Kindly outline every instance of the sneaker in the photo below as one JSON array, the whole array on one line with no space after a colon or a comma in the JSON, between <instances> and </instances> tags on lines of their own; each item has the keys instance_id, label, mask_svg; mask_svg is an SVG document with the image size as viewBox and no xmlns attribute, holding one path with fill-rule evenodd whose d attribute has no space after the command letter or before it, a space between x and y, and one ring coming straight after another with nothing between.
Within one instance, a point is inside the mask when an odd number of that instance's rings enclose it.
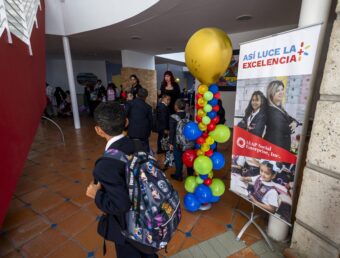
<instances>
[{"instance_id":1,"label":"sneaker","mask_svg":"<svg viewBox=\"0 0 340 258\"><path fill-rule=\"evenodd\" d=\"M183 181L183 177L181 176L179 176L175 174L171 174L170 177L175 180L181 182Z\"/></svg>"}]
</instances>

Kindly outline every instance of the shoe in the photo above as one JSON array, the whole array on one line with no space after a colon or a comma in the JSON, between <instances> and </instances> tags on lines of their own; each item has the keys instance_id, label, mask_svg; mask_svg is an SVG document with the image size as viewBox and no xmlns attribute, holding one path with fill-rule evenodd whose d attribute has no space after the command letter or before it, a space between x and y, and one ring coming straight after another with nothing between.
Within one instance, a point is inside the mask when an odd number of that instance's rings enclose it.
<instances>
[{"instance_id":1,"label":"shoe","mask_svg":"<svg viewBox=\"0 0 340 258\"><path fill-rule=\"evenodd\" d=\"M183 177L182 176L178 176L175 174L171 174L170 177L175 180L181 182L183 181Z\"/></svg>"}]
</instances>

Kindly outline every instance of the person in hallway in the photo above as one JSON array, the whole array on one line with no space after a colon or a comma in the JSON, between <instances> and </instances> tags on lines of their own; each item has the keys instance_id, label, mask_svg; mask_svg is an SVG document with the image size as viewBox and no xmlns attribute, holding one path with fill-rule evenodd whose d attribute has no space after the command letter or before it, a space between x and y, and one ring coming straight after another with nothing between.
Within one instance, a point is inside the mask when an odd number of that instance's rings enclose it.
<instances>
[{"instance_id":1,"label":"person in hallway","mask_svg":"<svg viewBox=\"0 0 340 258\"><path fill-rule=\"evenodd\" d=\"M225 124L226 121L225 116L225 108L224 110L223 105L221 99L218 99L218 103L219 109L217 113L218 118L219 116L219 120L218 124L223 124L221 125Z\"/></svg>"},{"instance_id":2,"label":"person in hallway","mask_svg":"<svg viewBox=\"0 0 340 258\"><path fill-rule=\"evenodd\" d=\"M268 102L267 117L267 125L266 132L264 136L264 139L278 146L287 150L287 151L291 151L291 134L294 133L296 128L300 123L295 119L290 116L283 107L284 89L284 85L282 81L277 80L270 82L267 88L267 98Z\"/></svg>"},{"instance_id":3,"label":"person in hallway","mask_svg":"<svg viewBox=\"0 0 340 258\"><path fill-rule=\"evenodd\" d=\"M263 93L260 91L255 91L252 95L248 105L245 111L245 115L241 121L239 122L238 126L246 130L251 133L260 137L263 137L264 132L266 123L267 121L267 100Z\"/></svg>"},{"instance_id":4,"label":"person in hallway","mask_svg":"<svg viewBox=\"0 0 340 258\"><path fill-rule=\"evenodd\" d=\"M168 106L170 102L170 96L166 95L162 95L161 101L157 106L156 112L157 128L158 135L157 144L157 154L164 153L164 150L162 150L161 145L161 139L169 133L169 117L170 115Z\"/></svg>"},{"instance_id":5,"label":"person in hallway","mask_svg":"<svg viewBox=\"0 0 340 258\"><path fill-rule=\"evenodd\" d=\"M113 103L117 98L117 88L114 83L110 82L107 87L106 94L107 98L107 102Z\"/></svg>"},{"instance_id":6,"label":"person in hallway","mask_svg":"<svg viewBox=\"0 0 340 258\"><path fill-rule=\"evenodd\" d=\"M169 144L170 150L172 150L174 154L175 163L176 169L175 173L170 175L171 178L178 181L183 181L183 171L182 173L183 167L182 156L184 151L183 146L180 146L179 139L180 138L178 134L182 134L184 133L179 131L178 124L181 120L188 118L187 113L186 115L185 108L186 104L184 100L182 99L177 99L175 103L175 107L176 113L170 116L169 127ZM187 170L187 176L193 175L194 171L193 168L188 167Z\"/></svg>"},{"instance_id":7,"label":"person in hallway","mask_svg":"<svg viewBox=\"0 0 340 258\"><path fill-rule=\"evenodd\" d=\"M130 74L130 79L131 87L130 91L133 95L134 100L135 99L139 90L139 89L143 88L140 84L139 78L134 74L132 74L131 76Z\"/></svg>"},{"instance_id":8,"label":"person in hallway","mask_svg":"<svg viewBox=\"0 0 340 258\"><path fill-rule=\"evenodd\" d=\"M175 79L172 72L171 71L167 71L164 73L164 77L163 80L161 84L160 93L160 97L165 94L170 96L171 100L169 105L170 113L170 114L174 114L175 112L175 110L174 105L176 101L180 96L180 89L179 85L175 82Z\"/></svg>"},{"instance_id":9,"label":"person in hallway","mask_svg":"<svg viewBox=\"0 0 340 258\"><path fill-rule=\"evenodd\" d=\"M126 214L130 208L130 201L126 185L125 168L125 163L119 160L102 158L97 161L93 171L94 181L87 188L86 195L94 200L97 207L104 213L99 220L98 229L98 233L107 240L115 242L116 256L120 258L158 257L156 254L149 255L142 253L126 241L121 231L126 229ZM94 113L94 118L96 123L95 130L98 135L107 141L105 151L109 149L116 149L121 151L128 155L132 155L135 151L141 151L134 142L123 134L123 130L127 122L126 115L122 106L117 103L101 103L96 109Z\"/></svg>"},{"instance_id":10,"label":"person in hallway","mask_svg":"<svg viewBox=\"0 0 340 258\"><path fill-rule=\"evenodd\" d=\"M148 104L145 101L148 95L148 91L141 87L138 91L136 99L127 102L126 109L129 122L128 129L128 136L132 139L138 139L144 143L148 151L150 150L149 145L149 137L151 133L152 127L152 107Z\"/></svg>"}]
</instances>

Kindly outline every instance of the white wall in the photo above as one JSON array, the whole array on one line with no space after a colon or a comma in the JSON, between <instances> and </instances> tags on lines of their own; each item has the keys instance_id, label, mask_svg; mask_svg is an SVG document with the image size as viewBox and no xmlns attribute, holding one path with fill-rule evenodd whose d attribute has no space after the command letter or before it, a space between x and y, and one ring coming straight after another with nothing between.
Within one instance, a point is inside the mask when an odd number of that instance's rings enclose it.
<instances>
[{"instance_id":1,"label":"white wall","mask_svg":"<svg viewBox=\"0 0 340 258\"><path fill-rule=\"evenodd\" d=\"M221 99L223 106L225 110L226 120L226 125L229 127L233 127L234 121L235 102L236 98L236 92L228 91L221 91Z\"/></svg>"},{"instance_id":2,"label":"white wall","mask_svg":"<svg viewBox=\"0 0 340 258\"><path fill-rule=\"evenodd\" d=\"M53 0L45 0L46 6L46 34L63 35L71 35L73 34L105 27L128 19L146 10L158 2L160 0L121 0L117 1L109 0L67 0L63 1ZM60 21L65 25L60 27Z\"/></svg>"},{"instance_id":3,"label":"white wall","mask_svg":"<svg viewBox=\"0 0 340 258\"><path fill-rule=\"evenodd\" d=\"M121 51L122 61L122 67L138 68L143 69L155 70L155 57L152 55L150 55L138 52L127 50L123 50Z\"/></svg>"},{"instance_id":4,"label":"white wall","mask_svg":"<svg viewBox=\"0 0 340 258\"><path fill-rule=\"evenodd\" d=\"M106 65L105 60L73 60L73 66L75 79L76 89L77 94L83 94L84 90L83 86L77 83L76 77L78 73L82 73L89 72L95 74L98 78L102 80L104 86L108 85L107 84L106 73ZM46 62L46 81L50 84L55 87L59 86L66 90L69 89L66 69L66 65L65 60L61 59L47 59Z\"/></svg>"}]
</instances>

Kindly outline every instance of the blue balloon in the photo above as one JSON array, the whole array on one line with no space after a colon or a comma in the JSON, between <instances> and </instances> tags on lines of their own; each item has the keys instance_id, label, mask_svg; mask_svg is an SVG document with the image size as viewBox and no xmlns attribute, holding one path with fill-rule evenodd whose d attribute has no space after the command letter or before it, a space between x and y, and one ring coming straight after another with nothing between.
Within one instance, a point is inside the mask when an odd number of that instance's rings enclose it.
<instances>
[{"instance_id":1,"label":"blue balloon","mask_svg":"<svg viewBox=\"0 0 340 258\"><path fill-rule=\"evenodd\" d=\"M200 202L196 199L195 195L191 193L187 193L184 197L184 207L189 211L194 212L198 210L200 206Z\"/></svg>"},{"instance_id":2,"label":"blue balloon","mask_svg":"<svg viewBox=\"0 0 340 258\"><path fill-rule=\"evenodd\" d=\"M210 145L210 149L214 150L215 148L216 150L217 144L216 143L212 143L214 144Z\"/></svg>"},{"instance_id":3,"label":"blue balloon","mask_svg":"<svg viewBox=\"0 0 340 258\"><path fill-rule=\"evenodd\" d=\"M202 131L199 128L197 123L193 122L190 122L186 124L183 129L183 135L190 141L195 140L201 136L202 135Z\"/></svg>"},{"instance_id":4,"label":"blue balloon","mask_svg":"<svg viewBox=\"0 0 340 258\"><path fill-rule=\"evenodd\" d=\"M200 149L201 147L201 145L196 143L195 145L195 149Z\"/></svg>"},{"instance_id":5,"label":"blue balloon","mask_svg":"<svg viewBox=\"0 0 340 258\"><path fill-rule=\"evenodd\" d=\"M218 196L212 196L211 201L213 203L218 202L220 199L220 197Z\"/></svg>"},{"instance_id":6,"label":"blue balloon","mask_svg":"<svg viewBox=\"0 0 340 258\"><path fill-rule=\"evenodd\" d=\"M212 84L211 86L210 84L209 91L212 92L214 94L216 94L219 90L218 85L216 84Z\"/></svg>"},{"instance_id":7,"label":"blue balloon","mask_svg":"<svg viewBox=\"0 0 340 258\"><path fill-rule=\"evenodd\" d=\"M215 98L211 99L213 100L208 101L208 105L209 104L214 107L215 106L218 104L218 100Z\"/></svg>"},{"instance_id":8,"label":"blue balloon","mask_svg":"<svg viewBox=\"0 0 340 258\"><path fill-rule=\"evenodd\" d=\"M202 180L204 180L208 178L208 174L204 175L199 175Z\"/></svg>"},{"instance_id":9,"label":"blue balloon","mask_svg":"<svg viewBox=\"0 0 340 258\"><path fill-rule=\"evenodd\" d=\"M199 202L203 204L205 203L209 203L211 199L212 195L211 189L207 186L203 184L197 186L194 193L196 198Z\"/></svg>"},{"instance_id":10,"label":"blue balloon","mask_svg":"<svg viewBox=\"0 0 340 258\"><path fill-rule=\"evenodd\" d=\"M214 111L211 111L207 113L208 117L211 119L215 118L217 115L218 114Z\"/></svg>"},{"instance_id":11,"label":"blue balloon","mask_svg":"<svg viewBox=\"0 0 340 258\"><path fill-rule=\"evenodd\" d=\"M213 169L215 170L219 170L223 168L225 164L225 160L223 155L221 153L217 152L215 152L210 158L213 164Z\"/></svg>"}]
</instances>

